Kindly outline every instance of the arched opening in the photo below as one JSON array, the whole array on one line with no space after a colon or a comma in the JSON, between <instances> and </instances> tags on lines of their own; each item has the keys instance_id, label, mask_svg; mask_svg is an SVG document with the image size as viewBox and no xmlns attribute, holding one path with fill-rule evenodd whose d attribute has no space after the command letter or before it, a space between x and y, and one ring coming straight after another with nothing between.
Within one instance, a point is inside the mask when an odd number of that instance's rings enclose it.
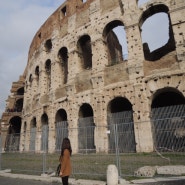
<instances>
[{"instance_id":1,"label":"arched opening","mask_svg":"<svg viewBox=\"0 0 185 185\"><path fill-rule=\"evenodd\" d=\"M143 14L139 24L140 24L141 34L143 45L143 49L144 55L146 60L150 61L154 61L158 60L170 52L175 50L175 42L170 17L168 13L169 9L165 5L161 4L157 5L154 6L152 4Z\"/></svg>"},{"instance_id":2,"label":"arched opening","mask_svg":"<svg viewBox=\"0 0 185 185\"><path fill-rule=\"evenodd\" d=\"M62 47L59 51L58 54L59 60L60 60L63 71L63 83L66 84L67 83L68 73L68 51L66 47Z\"/></svg>"},{"instance_id":3,"label":"arched opening","mask_svg":"<svg viewBox=\"0 0 185 185\"><path fill-rule=\"evenodd\" d=\"M41 123L42 127L40 128L42 128L41 139L41 150L43 151L47 151L48 149L48 138L49 130L48 121L48 117L46 113L44 113L41 117Z\"/></svg>"},{"instance_id":4,"label":"arched opening","mask_svg":"<svg viewBox=\"0 0 185 185\"><path fill-rule=\"evenodd\" d=\"M80 153L84 153L95 152L94 135L95 126L93 114L93 110L91 106L89 104L85 103L80 107L79 113L78 126L78 148Z\"/></svg>"},{"instance_id":5,"label":"arched opening","mask_svg":"<svg viewBox=\"0 0 185 185\"><path fill-rule=\"evenodd\" d=\"M52 48L52 43L51 39L49 39L45 42L45 46L44 44L46 52L50 52Z\"/></svg>"},{"instance_id":6,"label":"arched opening","mask_svg":"<svg viewBox=\"0 0 185 185\"><path fill-rule=\"evenodd\" d=\"M109 65L113 65L121 62L128 59L128 52L126 39L126 35L123 23L121 21L117 20L115 20L106 25L103 32L103 36L106 42L107 46L109 61Z\"/></svg>"},{"instance_id":7,"label":"arched opening","mask_svg":"<svg viewBox=\"0 0 185 185\"><path fill-rule=\"evenodd\" d=\"M36 118L35 117L31 120L30 127L30 143L29 147L30 151L35 151L36 136L36 127L37 123L36 122Z\"/></svg>"},{"instance_id":8,"label":"arched opening","mask_svg":"<svg viewBox=\"0 0 185 185\"><path fill-rule=\"evenodd\" d=\"M52 60L48 59L45 64L45 68L47 77L47 81L48 89L50 89L51 85L51 61Z\"/></svg>"},{"instance_id":9,"label":"arched opening","mask_svg":"<svg viewBox=\"0 0 185 185\"><path fill-rule=\"evenodd\" d=\"M35 69L35 73L37 84L38 86L39 84L39 67L38 65Z\"/></svg>"},{"instance_id":10,"label":"arched opening","mask_svg":"<svg viewBox=\"0 0 185 185\"><path fill-rule=\"evenodd\" d=\"M17 90L17 95L24 95L24 87L22 87Z\"/></svg>"},{"instance_id":11,"label":"arched opening","mask_svg":"<svg viewBox=\"0 0 185 185\"><path fill-rule=\"evenodd\" d=\"M18 151L19 149L20 138L21 122L21 118L17 116L16 116L12 118L11 118L9 122L9 126L7 138L6 137L5 151Z\"/></svg>"},{"instance_id":12,"label":"arched opening","mask_svg":"<svg viewBox=\"0 0 185 185\"><path fill-rule=\"evenodd\" d=\"M109 151L111 152L115 152L115 150L119 148L119 152L123 153L126 152L134 152L136 151L136 147L134 130L133 113L132 109L132 105L126 98L120 97L118 97L109 102L108 107L108 111L107 116L109 132Z\"/></svg>"},{"instance_id":13,"label":"arched opening","mask_svg":"<svg viewBox=\"0 0 185 185\"><path fill-rule=\"evenodd\" d=\"M185 151L185 99L183 95L178 91L176 89L170 88L165 88L159 90L155 93L153 101L151 106L152 110L151 114L152 119L153 133L154 145L156 150L167 151Z\"/></svg>"},{"instance_id":14,"label":"arched opening","mask_svg":"<svg viewBox=\"0 0 185 185\"><path fill-rule=\"evenodd\" d=\"M78 44L77 44L79 56L83 69L91 69L92 67L92 52L91 43L91 39L89 35L85 35L83 36L78 40Z\"/></svg>"},{"instance_id":15,"label":"arched opening","mask_svg":"<svg viewBox=\"0 0 185 185\"><path fill-rule=\"evenodd\" d=\"M56 114L55 118L56 126L55 124L56 128L56 147L55 145L56 151L60 151L61 150L61 146L63 138L68 137L68 127L67 114L65 110L63 109L59 109Z\"/></svg>"},{"instance_id":16,"label":"arched opening","mask_svg":"<svg viewBox=\"0 0 185 185\"><path fill-rule=\"evenodd\" d=\"M32 74L30 74L29 79L30 88L32 85L33 78Z\"/></svg>"},{"instance_id":17,"label":"arched opening","mask_svg":"<svg viewBox=\"0 0 185 185\"><path fill-rule=\"evenodd\" d=\"M18 99L15 103L14 107L14 111L18 112L22 112L23 104L23 98Z\"/></svg>"}]
</instances>

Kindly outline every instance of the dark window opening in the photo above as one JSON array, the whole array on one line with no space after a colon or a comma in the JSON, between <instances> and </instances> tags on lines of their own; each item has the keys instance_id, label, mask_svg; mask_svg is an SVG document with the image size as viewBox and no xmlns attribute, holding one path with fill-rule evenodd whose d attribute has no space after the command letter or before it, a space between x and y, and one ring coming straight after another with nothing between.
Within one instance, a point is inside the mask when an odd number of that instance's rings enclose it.
<instances>
[{"instance_id":1,"label":"dark window opening","mask_svg":"<svg viewBox=\"0 0 185 185\"><path fill-rule=\"evenodd\" d=\"M56 151L60 151L61 150L61 146L63 138L68 137L68 127L67 114L65 110L63 109L59 109L56 114L55 118L56 126L55 124L56 128L56 145L55 143L56 148L55 146Z\"/></svg>"},{"instance_id":2,"label":"dark window opening","mask_svg":"<svg viewBox=\"0 0 185 185\"><path fill-rule=\"evenodd\" d=\"M92 117L93 115L93 110L91 106L89 104L85 103L80 107L79 116L80 117Z\"/></svg>"},{"instance_id":3,"label":"dark window opening","mask_svg":"<svg viewBox=\"0 0 185 185\"><path fill-rule=\"evenodd\" d=\"M17 116L12 118L11 119L9 123L9 127L8 134L6 140L5 147L5 151L18 151L19 149L20 138L21 124L21 118Z\"/></svg>"},{"instance_id":4,"label":"dark window opening","mask_svg":"<svg viewBox=\"0 0 185 185\"><path fill-rule=\"evenodd\" d=\"M154 61L158 60L170 52L175 50L175 43L170 18L168 14L168 8L164 5L155 5L157 6L152 6L147 10L143 13L142 18L140 21L141 35L142 36L143 48L144 55L146 60L150 61Z\"/></svg>"},{"instance_id":5,"label":"dark window opening","mask_svg":"<svg viewBox=\"0 0 185 185\"><path fill-rule=\"evenodd\" d=\"M121 62L128 59L128 52L126 38L126 34L125 32L123 23L121 21L115 20L117 21L110 22L105 28L103 32L104 39L106 40L108 52L109 61L109 65L113 65Z\"/></svg>"},{"instance_id":6,"label":"dark window opening","mask_svg":"<svg viewBox=\"0 0 185 185\"><path fill-rule=\"evenodd\" d=\"M110 152L114 152L118 148L121 153L130 152L135 152L136 150L134 127L133 117L132 104L125 98L121 97L117 97L110 102L108 106L108 112L107 116L109 135L108 134L109 142L109 148Z\"/></svg>"},{"instance_id":7,"label":"dark window opening","mask_svg":"<svg viewBox=\"0 0 185 185\"><path fill-rule=\"evenodd\" d=\"M39 66L37 66L35 70L35 75L38 76L39 76Z\"/></svg>"},{"instance_id":8,"label":"dark window opening","mask_svg":"<svg viewBox=\"0 0 185 185\"><path fill-rule=\"evenodd\" d=\"M48 39L45 43L45 46L46 52L50 52L52 48L52 43L50 38L49 41Z\"/></svg>"},{"instance_id":9,"label":"dark window opening","mask_svg":"<svg viewBox=\"0 0 185 185\"><path fill-rule=\"evenodd\" d=\"M155 148L159 151L171 151L184 152L185 150L184 146L185 140L185 100L184 96L180 92L173 88L165 88L157 91L156 95L154 97L151 107L152 108L151 113L151 117L153 129L152 128L153 133L153 137Z\"/></svg>"},{"instance_id":10,"label":"dark window opening","mask_svg":"<svg viewBox=\"0 0 185 185\"><path fill-rule=\"evenodd\" d=\"M39 81L39 67L38 65L35 69L35 74L37 82Z\"/></svg>"},{"instance_id":11,"label":"dark window opening","mask_svg":"<svg viewBox=\"0 0 185 185\"><path fill-rule=\"evenodd\" d=\"M78 148L80 153L89 153L96 152L96 149L94 139L94 134L95 126L93 114L93 110L91 106L89 104L85 103L80 107L79 113L78 126Z\"/></svg>"},{"instance_id":12,"label":"dark window opening","mask_svg":"<svg viewBox=\"0 0 185 185\"><path fill-rule=\"evenodd\" d=\"M41 133L41 150L43 151L47 151L48 149L48 142L49 130L48 121L48 117L46 113L44 113L41 117L42 132Z\"/></svg>"},{"instance_id":13,"label":"dark window opening","mask_svg":"<svg viewBox=\"0 0 185 185\"><path fill-rule=\"evenodd\" d=\"M51 71L51 61L52 60L48 59L45 64L45 68L47 73L50 73Z\"/></svg>"},{"instance_id":14,"label":"dark window opening","mask_svg":"<svg viewBox=\"0 0 185 185\"><path fill-rule=\"evenodd\" d=\"M64 79L62 80L64 80L63 83L66 84L67 83L68 75L68 51L66 47L63 47L59 50L58 55L58 56L60 60L63 70Z\"/></svg>"},{"instance_id":15,"label":"dark window opening","mask_svg":"<svg viewBox=\"0 0 185 185\"><path fill-rule=\"evenodd\" d=\"M159 90L155 96L151 106L152 108L165 107L169 106L185 104L185 100L184 96L180 93L175 91L175 89L169 88L165 89Z\"/></svg>"},{"instance_id":16,"label":"dark window opening","mask_svg":"<svg viewBox=\"0 0 185 185\"><path fill-rule=\"evenodd\" d=\"M17 90L17 95L24 95L24 87L22 87Z\"/></svg>"},{"instance_id":17,"label":"dark window opening","mask_svg":"<svg viewBox=\"0 0 185 185\"><path fill-rule=\"evenodd\" d=\"M48 80L47 78L48 89L49 88L51 87L51 61L52 60L48 59L45 64L45 67Z\"/></svg>"},{"instance_id":18,"label":"dark window opening","mask_svg":"<svg viewBox=\"0 0 185 185\"><path fill-rule=\"evenodd\" d=\"M39 39L41 39L41 33L38 34Z\"/></svg>"},{"instance_id":19,"label":"dark window opening","mask_svg":"<svg viewBox=\"0 0 185 185\"><path fill-rule=\"evenodd\" d=\"M36 124L37 124L35 116L31 121L30 129L31 128L36 128Z\"/></svg>"},{"instance_id":20,"label":"dark window opening","mask_svg":"<svg viewBox=\"0 0 185 185\"><path fill-rule=\"evenodd\" d=\"M17 112L21 112L23 107L23 98L22 98L18 100L17 100L14 106L14 111Z\"/></svg>"},{"instance_id":21,"label":"dark window opening","mask_svg":"<svg viewBox=\"0 0 185 185\"><path fill-rule=\"evenodd\" d=\"M32 83L33 79L32 74L30 74L29 78L29 82Z\"/></svg>"},{"instance_id":22,"label":"dark window opening","mask_svg":"<svg viewBox=\"0 0 185 185\"><path fill-rule=\"evenodd\" d=\"M78 42L78 48L79 56L83 65L83 68L86 69L91 69L92 67L92 53L91 44L91 40L90 36L86 35L85 35L81 37Z\"/></svg>"},{"instance_id":23,"label":"dark window opening","mask_svg":"<svg viewBox=\"0 0 185 185\"><path fill-rule=\"evenodd\" d=\"M16 116L17 117L13 117L10 121L9 123L10 125L9 130L9 134L20 134L21 126L21 118Z\"/></svg>"},{"instance_id":24,"label":"dark window opening","mask_svg":"<svg viewBox=\"0 0 185 185\"><path fill-rule=\"evenodd\" d=\"M126 98L118 97L114 99L110 102L108 109L109 108L110 113L122 112L123 111L128 111L132 110L132 105Z\"/></svg>"},{"instance_id":25,"label":"dark window opening","mask_svg":"<svg viewBox=\"0 0 185 185\"><path fill-rule=\"evenodd\" d=\"M63 109L61 109L57 111L56 118L55 117L56 122L65 121L67 121L67 114L65 110Z\"/></svg>"},{"instance_id":26,"label":"dark window opening","mask_svg":"<svg viewBox=\"0 0 185 185\"><path fill-rule=\"evenodd\" d=\"M30 142L29 147L30 151L35 151L36 139L36 126L37 122L36 124L36 118L35 117L31 120L30 129Z\"/></svg>"},{"instance_id":27,"label":"dark window opening","mask_svg":"<svg viewBox=\"0 0 185 185\"><path fill-rule=\"evenodd\" d=\"M66 6L61 9L62 17L64 18L67 14L67 10Z\"/></svg>"}]
</instances>

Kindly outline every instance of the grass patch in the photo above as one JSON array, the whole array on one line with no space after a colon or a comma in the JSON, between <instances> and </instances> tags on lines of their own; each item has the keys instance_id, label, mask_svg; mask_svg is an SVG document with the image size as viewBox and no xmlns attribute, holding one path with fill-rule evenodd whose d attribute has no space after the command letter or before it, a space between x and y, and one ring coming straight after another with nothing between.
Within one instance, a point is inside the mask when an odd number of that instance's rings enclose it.
<instances>
[{"instance_id":1,"label":"grass patch","mask_svg":"<svg viewBox=\"0 0 185 185\"><path fill-rule=\"evenodd\" d=\"M115 154L78 154L72 155L71 160L72 160L73 172L72 177L76 179L83 179L106 180L106 172L108 164L116 164L117 161L120 162L120 167L121 177L127 180L138 178L134 176L134 171L143 166L153 166L176 165L180 165L185 164L185 153L162 153L162 157L155 153L127 153L125 154L120 154L117 160ZM49 170L55 171L57 167L59 160L59 154L57 153L52 154L30 153L21 153L15 152L13 153L5 153L1 154L1 169L12 169L12 173L20 173L34 175L40 175L47 172Z\"/></svg>"}]
</instances>

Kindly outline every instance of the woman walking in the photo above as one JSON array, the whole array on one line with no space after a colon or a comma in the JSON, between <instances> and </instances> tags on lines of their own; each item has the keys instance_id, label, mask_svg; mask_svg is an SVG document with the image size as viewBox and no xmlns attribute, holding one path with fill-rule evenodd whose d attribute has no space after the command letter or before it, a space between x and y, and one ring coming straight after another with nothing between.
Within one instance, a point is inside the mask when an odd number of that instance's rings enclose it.
<instances>
[{"instance_id":1,"label":"woman walking","mask_svg":"<svg viewBox=\"0 0 185 185\"><path fill-rule=\"evenodd\" d=\"M62 144L61 151L61 155L59 160L61 164L60 176L62 179L62 181L63 185L68 185L68 179L71 174L72 169L71 166L71 161L70 157L71 159L72 150L71 146L70 141L68 138L64 138Z\"/></svg>"}]
</instances>

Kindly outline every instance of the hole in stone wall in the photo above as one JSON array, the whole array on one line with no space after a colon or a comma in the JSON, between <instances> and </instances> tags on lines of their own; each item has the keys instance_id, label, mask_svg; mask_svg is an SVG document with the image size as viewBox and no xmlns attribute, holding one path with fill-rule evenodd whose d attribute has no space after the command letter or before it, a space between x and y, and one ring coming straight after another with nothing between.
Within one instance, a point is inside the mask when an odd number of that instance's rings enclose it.
<instances>
[{"instance_id":1,"label":"hole in stone wall","mask_svg":"<svg viewBox=\"0 0 185 185\"><path fill-rule=\"evenodd\" d=\"M31 121L31 125L30 126L31 128L35 128L36 126L36 118L34 117Z\"/></svg>"},{"instance_id":2,"label":"hole in stone wall","mask_svg":"<svg viewBox=\"0 0 185 185\"><path fill-rule=\"evenodd\" d=\"M31 73L29 77L29 82L32 83L33 78Z\"/></svg>"},{"instance_id":3,"label":"hole in stone wall","mask_svg":"<svg viewBox=\"0 0 185 185\"><path fill-rule=\"evenodd\" d=\"M127 60L128 56L127 46L125 30L124 31L124 26L122 22L118 20L115 20L106 25L105 30L104 28L103 34L104 38L106 41L108 52L109 61L109 65L113 65L122 62L123 60Z\"/></svg>"},{"instance_id":4,"label":"hole in stone wall","mask_svg":"<svg viewBox=\"0 0 185 185\"><path fill-rule=\"evenodd\" d=\"M79 113L79 117L81 118L86 117L93 117L93 110L91 106L89 104L85 103L80 107Z\"/></svg>"},{"instance_id":5,"label":"hole in stone wall","mask_svg":"<svg viewBox=\"0 0 185 185\"><path fill-rule=\"evenodd\" d=\"M42 127L44 125L48 125L48 117L46 113L44 113L41 117L41 121Z\"/></svg>"},{"instance_id":6,"label":"hole in stone wall","mask_svg":"<svg viewBox=\"0 0 185 185\"><path fill-rule=\"evenodd\" d=\"M35 69L35 75L38 76L39 76L39 67L38 65Z\"/></svg>"},{"instance_id":7,"label":"hole in stone wall","mask_svg":"<svg viewBox=\"0 0 185 185\"><path fill-rule=\"evenodd\" d=\"M48 59L45 64L45 68L47 75L47 80L48 88L52 87L51 86L51 61L52 60Z\"/></svg>"},{"instance_id":8,"label":"hole in stone wall","mask_svg":"<svg viewBox=\"0 0 185 185\"><path fill-rule=\"evenodd\" d=\"M151 52L161 47L167 43L169 39L169 22L168 17L166 13L158 13L148 18L143 24L141 28L142 28L142 33L141 31L142 38L142 42L144 43L148 43L148 45L150 52Z\"/></svg>"},{"instance_id":9,"label":"hole in stone wall","mask_svg":"<svg viewBox=\"0 0 185 185\"><path fill-rule=\"evenodd\" d=\"M35 74L37 82L39 82L39 66L36 66L35 70Z\"/></svg>"},{"instance_id":10,"label":"hole in stone wall","mask_svg":"<svg viewBox=\"0 0 185 185\"><path fill-rule=\"evenodd\" d=\"M132 109L132 105L126 98L120 97L116 97L118 98L113 99L110 103L108 107L108 111L110 111L112 113L127 111L133 110Z\"/></svg>"},{"instance_id":11,"label":"hole in stone wall","mask_svg":"<svg viewBox=\"0 0 185 185\"><path fill-rule=\"evenodd\" d=\"M17 90L17 95L24 95L24 87L22 87Z\"/></svg>"},{"instance_id":12,"label":"hole in stone wall","mask_svg":"<svg viewBox=\"0 0 185 185\"><path fill-rule=\"evenodd\" d=\"M63 19L65 17L67 13L67 9L65 5L61 10L62 15Z\"/></svg>"},{"instance_id":13,"label":"hole in stone wall","mask_svg":"<svg viewBox=\"0 0 185 185\"><path fill-rule=\"evenodd\" d=\"M41 39L41 33L38 34L39 39Z\"/></svg>"},{"instance_id":14,"label":"hole in stone wall","mask_svg":"<svg viewBox=\"0 0 185 185\"><path fill-rule=\"evenodd\" d=\"M19 134L21 129L21 118L17 116L16 116L12 118L11 119L9 123L10 125L9 130L9 134Z\"/></svg>"},{"instance_id":15,"label":"hole in stone wall","mask_svg":"<svg viewBox=\"0 0 185 185\"><path fill-rule=\"evenodd\" d=\"M55 121L58 122L63 121L67 121L67 114L65 110L63 109L59 109L56 114Z\"/></svg>"},{"instance_id":16,"label":"hole in stone wall","mask_svg":"<svg viewBox=\"0 0 185 185\"><path fill-rule=\"evenodd\" d=\"M52 44L51 39L49 39L45 42L45 46L44 44L46 51L47 52L51 51L52 47Z\"/></svg>"},{"instance_id":17,"label":"hole in stone wall","mask_svg":"<svg viewBox=\"0 0 185 185\"><path fill-rule=\"evenodd\" d=\"M144 55L146 60L150 61L154 61L159 60L159 59L175 49L175 43L170 18L168 14L168 9L169 8L164 5L160 4L160 5L151 6L144 12L140 21L141 34L143 45L143 49Z\"/></svg>"},{"instance_id":18,"label":"hole in stone wall","mask_svg":"<svg viewBox=\"0 0 185 185\"><path fill-rule=\"evenodd\" d=\"M175 105L178 105L185 104L185 99L182 94L175 89L171 88L163 88L165 89L158 90L158 91L155 95L151 106L152 108L163 107Z\"/></svg>"},{"instance_id":19,"label":"hole in stone wall","mask_svg":"<svg viewBox=\"0 0 185 185\"><path fill-rule=\"evenodd\" d=\"M14 110L17 112L22 112L23 104L23 98L18 99L15 103L14 108Z\"/></svg>"},{"instance_id":20,"label":"hole in stone wall","mask_svg":"<svg viewBox=\"0 0 185 185\"><path fill-rule=\"evenodd\" d=\"M48 59L45 64L45 68L47 73L50 73L51 71L51 61L52 60Z\"/></svg>"},{"instance_id":21,"label":"hole in stone wall","mask_svg":"<svg viewBox=\"0 0 185 185\"><path fill-rule=\"evenodd\" d=\"M59 59L61 63L63 69L64 79L63 80L64 84L67 83L68 73L68 51L66 47L63 47L59 50L58 55Z\"/></svg>"},{"instance_id":22,"label":"hole in stone wall","mask_svg":"<svg viewBox=\"0 0 185 185\"><path fill-rule=\"evenodd\" d=\"M91 39L89 35L86 35L82 36L78 41L78 45L77 43L78 48L79 56L81 60L82 65L83 63L83 68L86 69L91 69L92 67L92 52L91 43Z\"/></svg>"}]
</instances>

